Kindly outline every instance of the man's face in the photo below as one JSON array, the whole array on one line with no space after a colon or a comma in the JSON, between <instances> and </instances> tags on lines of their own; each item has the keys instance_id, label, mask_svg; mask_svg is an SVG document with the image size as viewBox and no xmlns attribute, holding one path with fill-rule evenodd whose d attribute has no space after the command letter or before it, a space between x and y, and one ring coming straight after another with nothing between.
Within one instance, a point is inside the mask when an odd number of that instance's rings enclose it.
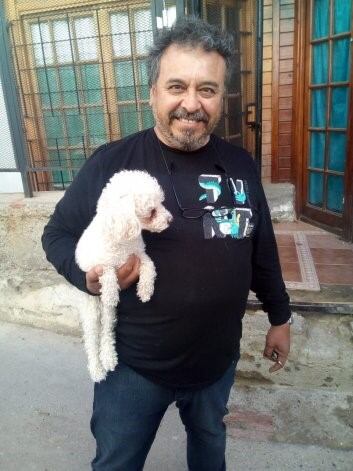
<instances>
[{"instance_id":1,"label":"man's face","mask_svg":"<svg viewBox=\"0 0 353 471\"><path fill-rule=\"evenodd\" d=\"M150 102L156 123L155 130L158 138L168 146L187 151L196 150L207 143L210 135L220 119L222 108L226 67L224 58L216 52L207 52L200 48L194 49L173 44L167 48L161 59L159 76L157 81L152 87L150 93Z\"/></svg>"}]
</instances>

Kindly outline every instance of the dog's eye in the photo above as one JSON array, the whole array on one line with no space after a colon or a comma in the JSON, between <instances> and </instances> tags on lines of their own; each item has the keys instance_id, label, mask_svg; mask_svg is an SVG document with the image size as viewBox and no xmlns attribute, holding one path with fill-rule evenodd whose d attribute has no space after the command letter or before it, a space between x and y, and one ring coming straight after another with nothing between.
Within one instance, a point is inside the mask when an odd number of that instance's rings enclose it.
<instances>
[{"instance_id":1,"label":"dog's eye","mask_svg":"<svg viewBox=\"0 0 353 471\"><path fill-rule=\"evenodd\" d=\"M157 212L156 209L152 209L150 215L150 217L151 219L155 217Z\"/></svg>"}]
</instances>

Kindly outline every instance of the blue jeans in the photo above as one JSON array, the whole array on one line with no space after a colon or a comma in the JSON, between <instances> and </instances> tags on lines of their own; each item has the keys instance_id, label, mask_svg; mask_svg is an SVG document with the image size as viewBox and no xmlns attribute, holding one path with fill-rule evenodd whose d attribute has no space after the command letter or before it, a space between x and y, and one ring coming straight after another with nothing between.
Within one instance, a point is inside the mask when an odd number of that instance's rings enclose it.
<instances>
[{"instance_id":1,"label":"blue jeans","mask_svg":"<svg viewBox=\"0 0 353 471\"><path fill-rule=\"evenodd\" d=\"M105 381L95 384L93 411L91 422L91 430L97 445L96 456L92 463L92 470L97 471L141 471L161 421L169 405L175 401L187 434L187 462L190 471L226 471L225 456L226 433L223 418L228 411L226 407L235 374L236 362L233 362L224 375L216 382L200 390L169 389L148 380L121 362L116 370L108 375Z\"/></svg>"}]
</instances>

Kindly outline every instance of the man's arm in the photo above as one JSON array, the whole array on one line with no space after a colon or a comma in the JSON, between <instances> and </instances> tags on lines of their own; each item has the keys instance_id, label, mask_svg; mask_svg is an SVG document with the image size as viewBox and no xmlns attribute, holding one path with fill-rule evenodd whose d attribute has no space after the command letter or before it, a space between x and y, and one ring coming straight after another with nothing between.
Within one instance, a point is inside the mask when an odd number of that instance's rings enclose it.
<instances>
[{"instance_id":1,"label":"man's arm","mask_svg":"<svg viewBox=\"0 0 353 471\"><path fill-rule=\"evenodd\" d=\"M100 162L101 152L104 148L101 147L87 160L72 183L56 206L54 212L44 230L42 237L42 245L48 260L56 269L58 273L65 277L65 279L82 291L89 292L86 286L86 274L78 266L75 261L75 252L77 243L83 232L90 222L94 215L97 201L104 185Z\"/></svg>"},{"instance_id":2,"label":"man's arm","mask_svg":"<svg viewBox=\"0 0 353 471\"><path fill-rule=\"evenodd\" d=\"M258 215L259 219L258 224L254 238L252 264L252 279L251 288L262 303L263 309L267 313L271 326L267 334L265 347L263 356L276 363L270 368L270 372L276 371L284 366L288 356L290 348L290 326L288 322L291 316L289 302L289 298L283 280L276 242L269 210L263 190L262 186L259 181L259 200Z\"/></svg>"}]
</instances>

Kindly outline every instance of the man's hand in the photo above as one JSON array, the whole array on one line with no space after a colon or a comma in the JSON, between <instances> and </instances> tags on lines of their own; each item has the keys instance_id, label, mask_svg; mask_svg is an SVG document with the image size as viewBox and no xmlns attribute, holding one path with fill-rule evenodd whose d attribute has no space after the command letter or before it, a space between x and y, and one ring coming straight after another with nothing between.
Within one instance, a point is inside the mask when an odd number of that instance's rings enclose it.
<instances>
[{"instance_id":1,"label":"man's hand","mask_svg":"<svg viewBox=\"0 0 353 471\"><path fill-rule=\"evenodd\" d=\"M138 280L139 276L140 264L140 260L135 254L130 255L126 263L120 267L117 271L117 278L121 291L127 288ZM86 273L86 286L89 291L93 294L100 294L101 286L99 282L99 278L103 273L103 267L100 265L94 267Z\"/></svg>"},{"instance_id":2,"label":"man's hand","mask_svg":"<svg viewBox=\"0 0 353 471\"><path fill-rule=\"evenodd\" d=\"M278 326L271 326L267 334L266 339L266 343L264 351L263 356L276 363L270 367L269 372L271 373L283 368L287 360L288 355L290 350L290 327L289 323Z\"/></svg>"}]
</instances>

